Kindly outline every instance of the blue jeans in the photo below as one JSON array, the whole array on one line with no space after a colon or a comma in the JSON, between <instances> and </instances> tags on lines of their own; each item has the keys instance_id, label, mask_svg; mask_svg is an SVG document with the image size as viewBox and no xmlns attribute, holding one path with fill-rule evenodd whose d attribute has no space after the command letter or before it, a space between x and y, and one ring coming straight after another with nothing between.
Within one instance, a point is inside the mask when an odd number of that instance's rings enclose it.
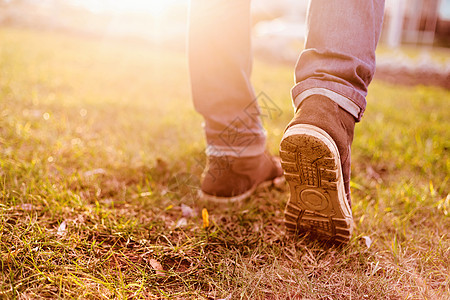
<instances>
[{"instance_id":1,"label":"blue jeans","mask_svg":"<svg viewBox=\"0 0 450 300\"><path fill-rule=\"evenodd\" d=\"M190 12L188 54L192 96L196 110L203 115L208 155L219 156L225 155L242 157L259 155L265 151L266 136L258 114L259 109L250 79L252 60L250 37L250 0L191 0ZM292 89L292 98L296 109L308 97L314 94L325 95L360 121L366 106L367 89L375 71L375 50L380 34L384 10L384 0L312 0L309 4L307 22L308 29L304 49L300 55L295 68L295 85Z\"/></svg>"}]
</instances>

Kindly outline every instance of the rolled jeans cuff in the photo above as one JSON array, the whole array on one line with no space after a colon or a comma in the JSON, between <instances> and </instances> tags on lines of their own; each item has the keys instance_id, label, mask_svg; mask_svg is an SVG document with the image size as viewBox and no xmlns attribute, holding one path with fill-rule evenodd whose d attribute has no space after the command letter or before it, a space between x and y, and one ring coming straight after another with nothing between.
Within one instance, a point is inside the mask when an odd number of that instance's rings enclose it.
<instances>
[{"instance_id":1,"label":"rolled jeans cuff","mask_svg":"<svg viewBox=\"0 0 450 300\"><path fill-rule=\"evenodd\" d=\"M354 116L357 121L360 121L364 112L366 105L365 97L350 87L337 83L314 79L307 79L297 84L292 90L292 96L294 108L296 111L304 99L312 95L322 95L329 98L336 103L342 108ZM335 86L338 85L338 90Z\"/></svg>"},{"instance_id":2,"label":"rolled jeans cuff","mask_svg":"<svg viewBox=\"0 0 450 300\"><path fill-rule=\"evenodd\" d=\"M265 131L261 127L261 131L257 133L252 132L253 138L242 140L238 145L220 143L218 144L208 143L206 150L206 156L220 156L243 157L247 157L256 156L261 154L265 152L266 146L266 135Z\"/></svg>"}]
</instances>

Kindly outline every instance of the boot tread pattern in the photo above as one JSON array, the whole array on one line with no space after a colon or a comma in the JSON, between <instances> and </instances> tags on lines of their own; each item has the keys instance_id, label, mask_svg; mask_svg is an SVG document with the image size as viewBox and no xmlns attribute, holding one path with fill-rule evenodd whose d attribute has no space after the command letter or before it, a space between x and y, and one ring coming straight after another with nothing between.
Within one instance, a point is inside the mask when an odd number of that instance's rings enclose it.
<instances>
[{"instance_id":1,"label":"boot tread pattern","mask_svg":"<svg viewBox=\"0 0 450 300\"><path fill-rule=\"evenodd\" d=\"M350 240L352 232L352 217L345 213L338 198L338 180L342 180L341 170L338 166L339 159L319 137L306 134L296 134L284 137L280 146L280 155L285 177L289 184L291 193L285 212L285 225L288 231L298 234L309 233L316 235L320 238L329 239L346 244Z\"/></svg>"}]
</instances>

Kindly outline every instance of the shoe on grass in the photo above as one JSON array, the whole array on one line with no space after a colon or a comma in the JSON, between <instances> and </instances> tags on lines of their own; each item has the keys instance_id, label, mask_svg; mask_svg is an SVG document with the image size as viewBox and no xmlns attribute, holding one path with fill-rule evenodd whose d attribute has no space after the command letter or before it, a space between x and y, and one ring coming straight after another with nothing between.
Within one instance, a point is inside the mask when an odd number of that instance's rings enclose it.
<instances>
[{"instance_id":1,"label":"shoe on grass","mask_svg":"<svg viewBox=\"0 0 450 300\"><path fill-rule=\"evenodd\" d=\"M284 133L280 146L280 155L285 177L290 187L290 197L285 210L285 224L288 231L300 234L308 233L320 239L325 239L343 243L347 243L351 237L353 229L349 182L350 184L350 147L352 142L355 123L354 117L328 98L320 95L314 95L304 100Z\"/></svg>"},{"instance_id":2,"label":"shoe on grass","mask_svg":"<svg viewBox=\"0 0 450 300\"><path fill-rule=\"evenodd\" d=\"M199 192L201 199L209 202L218 203L232 203L239 202L249 197L255 190L259 186L275 184L282 180L283 173L280 163L278 159L266 153L257 156L247 157L215 156L208 157L207 165L202 176L201 190Z\"/></svg>"}]
</instances>

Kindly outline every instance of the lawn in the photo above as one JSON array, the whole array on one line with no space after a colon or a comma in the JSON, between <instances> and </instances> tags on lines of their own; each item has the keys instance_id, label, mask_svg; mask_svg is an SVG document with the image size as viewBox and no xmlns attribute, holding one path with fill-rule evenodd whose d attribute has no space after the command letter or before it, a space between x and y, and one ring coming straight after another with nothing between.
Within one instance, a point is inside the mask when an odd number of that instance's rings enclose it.
<instances>
[{"instance_id":1,"label":"lawn","mask_svg":"<svg viewBox=\"0 0 450 300\"><path fill-rule=\"evenodd\" d=\"M450 297L450 158L450 91L441 88L421 86L405 87L376 81L370 86L367 113L356 129L352 160L353 211L356 227L352 240L347 246L337 246L286 235L283 223L283 210L289 196L287 186L261 189L239 207L219 208L198 201L196 194L205 160L201 119L190 102L187 64L185 54L135 41L111 40L44 31L2 28L0 32L0 298L59 298L104 299L110 298L231 299L442 299ZM253 82L260 101L264 102L263 113L271 152L276 154L284 127L293 115L289 94L293 81L292 66L255 61ZM209 227L201 212L206 206L209 213Z\"/></svg>"}]
</instances>

